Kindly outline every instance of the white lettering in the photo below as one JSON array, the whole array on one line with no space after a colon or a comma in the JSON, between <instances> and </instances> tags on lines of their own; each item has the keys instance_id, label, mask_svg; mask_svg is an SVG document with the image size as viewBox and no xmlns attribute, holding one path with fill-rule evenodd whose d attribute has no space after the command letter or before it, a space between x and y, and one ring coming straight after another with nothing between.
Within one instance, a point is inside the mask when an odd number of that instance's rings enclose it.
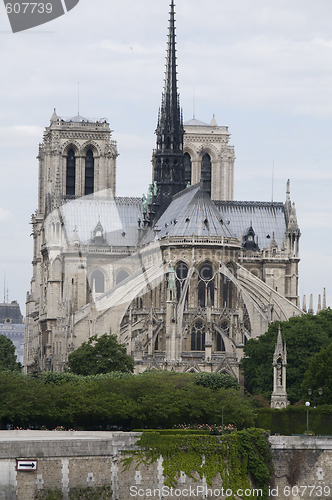
<instances>
[{"instance_id":1,"label":"white lettering","mask_svg":"<svg viewBox=\"0 0 332 500\"><path fill-rule=\"evenodd\" d=\"M136 497L137 495L137 487L135 486L130 486L130 496Z\"/></svg>"}]
</instances>

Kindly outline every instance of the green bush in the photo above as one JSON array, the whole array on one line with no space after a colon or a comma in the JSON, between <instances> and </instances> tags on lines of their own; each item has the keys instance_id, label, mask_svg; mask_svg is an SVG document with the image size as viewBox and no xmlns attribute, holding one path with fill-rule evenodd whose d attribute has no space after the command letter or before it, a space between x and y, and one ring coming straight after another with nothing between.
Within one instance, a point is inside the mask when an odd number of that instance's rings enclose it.
<instances>
[{"instance_id":1,"label":"green bush","mask_svg":"<svg viewBox=\"0 0 332 500\"><path fill-rule=\"evenodd\" d=\"M307 407L303 406L290 406L285 409L279 410L268 408L261 408L256 410L257 414L255 421L255 425L269 430L273 434L289 435L296 434L303 434L306 430ZM332 405L323 405L316 408L309 408L309 424L310 430L316 434L325 435L332 435Z\"/></svg>"},{"instance_id":2,"label":"green bush","mask_svg":"<svg viewBox=\"0 0 332 500\"><path fill-rule=\"evenodd\" d=\"M32 427L54 428L60 426L67 428L92 429L104 429L121 428L127 430L134 428L168 428L180 423L221 425L223 412L225 425L231 424L239 429L253 426L255 414L249 398L243 396L238 389L212 388L195 384L195 374L163 372L151 372L137 375L113 373L86 377L65 373L47 373L35 378L18 374L0 373L0 421L3 427L10 424L16 427Z\"/></svg>"}]
</instances>

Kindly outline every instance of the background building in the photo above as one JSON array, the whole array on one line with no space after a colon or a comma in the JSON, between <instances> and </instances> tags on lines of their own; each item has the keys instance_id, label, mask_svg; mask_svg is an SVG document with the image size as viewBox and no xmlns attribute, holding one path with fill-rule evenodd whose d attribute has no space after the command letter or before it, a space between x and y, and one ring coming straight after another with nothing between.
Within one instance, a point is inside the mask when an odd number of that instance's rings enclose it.
<instances>
[{"instance_id":1,"label":"background building","mask_svg":"<svg viewBox=\"0 0 332 500\"><path fill-rule=\"evenodd\" d=\"M4 299L4 303L0 303L0 335L4 335L12 341L15 346L15 350L17 361L23 364L24 338L24 333L25 327L19 304L15 301L9 302Z\"/></svg>"}]
</instances>

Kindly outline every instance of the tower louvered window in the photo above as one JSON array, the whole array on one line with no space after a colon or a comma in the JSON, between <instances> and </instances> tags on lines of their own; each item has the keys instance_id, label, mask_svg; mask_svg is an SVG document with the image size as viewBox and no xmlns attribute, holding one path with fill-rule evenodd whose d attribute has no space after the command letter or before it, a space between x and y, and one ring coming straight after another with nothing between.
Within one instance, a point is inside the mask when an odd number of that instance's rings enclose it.
<instances>
[{"instance_id":1,"label":"tower louvered window","mask_svg":"<svg viewBox=\"0 0 332 500\"><path fill-rule=\"evenodd\" d=\"M88 150L86 154L85 161L85 195L93 194L94 190L94 158L92 150Z\"/></svg>"},{"instance_id":2,"label":"tower louvered window","mask_svg":"<svg viewBox=\"0 0 332 500\"><path fill-rule=\"evenodd\" d=\"M205 153L202 158L201 169L201 179L203 183L203 188L211 197L211 184L212 170L210 154Z\"/></svg>"},{"instance_id":3,"label":"tower louvered window","mask_svg":"<svg viewBox=\"0 0 332 500\"><path fill-rule=\"evenodd\" d=\"M187 153L185 153L184 156L184 171L185 181L186 187L189 183L191 185L192 164L190 155Z\"/></svg>"},{"instance_id":4,"label":"tower louvered window","mask_svg":"<svg viewBox=\"0 0 332 500\"><path fill-rule=\"evenodd\" d=\"M76 161L75 154L73 149L69 149L67 158L66 179L66 195L69 196L74 196L75 194L75 190L76 168Z\"/></svg>"}]
</instances>

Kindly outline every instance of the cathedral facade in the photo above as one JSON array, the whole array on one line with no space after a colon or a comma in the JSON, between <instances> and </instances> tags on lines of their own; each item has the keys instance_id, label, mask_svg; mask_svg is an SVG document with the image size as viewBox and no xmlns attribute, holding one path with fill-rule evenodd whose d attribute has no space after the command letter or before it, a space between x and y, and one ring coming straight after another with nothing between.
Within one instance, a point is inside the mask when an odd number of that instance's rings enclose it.
<instances>
[{"instance_id":1,"label":"cathedral facade","mask_svg":"<svg viewBox=\"0 0 332 500\"><path fill-rule=\"evenodd\" d=\"M91 121L79 116L64 120L54 112L39 149L39 192L38 207L32 218L34 246L32 287L27 297L24 368L27 373L34 367L47 371L63 371L70 353L93 335L115 334L135 361L135 370L139 372L149 369L167 369L179 371L203 371L228 373L240 378L239 365L246 341L265 333L271 322L302 314L298 300L299 229L294 205L291 201L289 180L284 202L233 201L235 148L230 144L228 127L218 125L214 116L209 124L194 119L183 123L177 86L174 4L171 0L165 81L156 132L156 146L152 156L152 181L145 197L116 197L116 169L117 147L106 120Z\"/></svg>"}]
</instances>

